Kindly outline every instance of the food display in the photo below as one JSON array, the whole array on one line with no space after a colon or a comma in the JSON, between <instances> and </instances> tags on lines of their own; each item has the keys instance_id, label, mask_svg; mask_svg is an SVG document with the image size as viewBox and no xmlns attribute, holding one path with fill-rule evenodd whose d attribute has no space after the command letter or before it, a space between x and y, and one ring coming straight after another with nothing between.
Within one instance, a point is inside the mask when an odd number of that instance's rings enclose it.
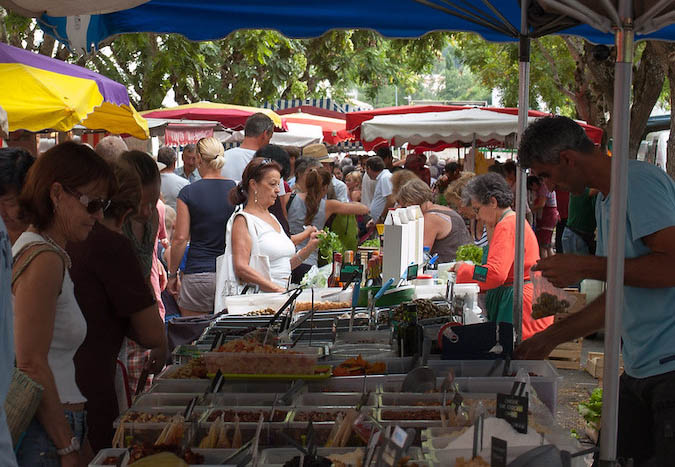
<instances>
[{"instance_id":1,"label":"food display","mask_svg":"<svg viewBox=\"0 0 675 467\"><path fill-rule=\"evenodd\" d=\"M139 423L158 423L169 422L172 417L168 415L160 413L151 413L143 412L129 411L121 418L120 422Z\"/></svg>"},{"instance_id":2,"label":"food display","mask_svg":"<svg viewBox=\"0 0 675 467\"><path fill-rule=\"evenodd\" d=\"M538 319L555 315L559 313L566 313L571 304L567 300L561 299L554 295L543 291L538 297L536 302L532 306L532 319Z\"/></svg>"},{"instance_id":3,"label":"food display","mask_svg":"<svg viewBox=\"0 0 675 467\"><path fill-rule=\"evenodd\" d=\"M386 373L386 364L383 362L367 362L359 353L358 357L349 358L333 369L333 376L353 376L369 374L381 374Z\"/></svg>"},{"instance_id":4,"label":"food display","mask_svg":"<svg viewBox=\"0 0 675 467\"><path fill-rule=\"evenodd\" d=\"M440 410L435 410L431 409L425 410L426 409L419 410L383 410L381 413L382 420L441 420Z\"/></svg>"},{"instance_id":5,"label":"food display","mask_svg":"<svg viewBox=\"0 0 675 467\"><path fill-rule=\"evenodd\" d=\"M262 309L249 312L244 315L246 316L270 316L275 314L276 312L277 311L271 308L264 308L266 309Z\"/></svg>"},{"instance_id":6,"label":"food display","mask_svg":"<svg viewBox=\"0 0 675 467\"><path fill-rule=\"evenodd\" d=\"M173 379L202 379L207 378L207 368L203 357L199 357L191 360L189 362L182 365L176 370L166 375L166 378Z\"/></svg>"},{"instance_id":7,"label":"food display","mask_svg":"<svg viewBox=\"0 0 675 467\"><path fill-rule=\"evenodd\" d=\"M344 418L346 412L340 411L334 411L330 412L324 411L298 411L295 415L293 421L298 422L307 422L311 420L313 422L324 422L335 421L341 413Z\"/></svg>"},{"instance_id":8,"label":"food display","mask_svg":"<svg viewBox=\"0 0 675 467\"><path fill-rule=\"evenodd\" d=\"M207 422L213 422L220 418L221 418L226 422L234 422L237 415L241 423L242 422L252 422L257 423L259 420L261 412L262 413L266 422L270 421L269 417L270 417L271 410L259 411L255 411L251 410L247 411L243 410L225 410L217 409L210 412L207 418ZM271 421L276 422L283 422L286 418L288 412L285 410L279 410L275 409L273 417Z\"/></svg>"},{"instance_id":9,"label":"food display","mask_svg":"<svg viewBox=\"0 0 675 467\"><path fill-rule=\"evenodd\" d=\"M130 448L129 465L131 465L135 462L147 457L162 453L171 453L184 460L187 464L194 465L199 465L204 463L204 458L203 456L188 449L181 453L181 450L176 446L159 446L146 443L142 444L135 444ZM119 465L119 458L115 456L110 456L103 460L102 465Z\"/></svg>"},{"instance_id":10,"label":"food display","mask_svg":"<svg viewBox=\"0 0 675 467\"><path fill-rule=\"evenodd\" d=\"M238 449L243 445L241 431L239 423L240 423L239 417L235 415L234 418L233 432L231 442L228 434L229 426L225 424L223 415L220 415L210 427L208 433L201 441L198 448L205 449L227 449L231 448Z\"/></svg>"},{"instance_id":11,"label":"food display","mask_svg":"<svg viewBox=\"0 0 675 467\"><path fill-rule=\"evenodd\" d=\"M313 374L317 359L317 355L310 355L282 349L269 345L265 345L253 340L239 339L227 343L221 346L214 352L208 353L204 356L208 372L214 373L219 370L224 374L287 374L306 375Z\"/></svg>"},{"instance_id":12,"label":"food display","mask_svg":"<svg viewBox=\"0 0 675 467\"><path fill-rule=\"evenodd\" d=\"M464 457L460 457L456 460L455 467L490 467L490 464L481 457L477 455L477 457L473 459L465 460Z\"/></svg>"},{"instance_id":13,"label":"food display","mask_svg":"<svg viewBox=\"0 0 675 467\"><path fill-rule=\"evenodd\" d=\"M411 302L417 305L417 312L418 320L436 318L452 314L447 306L439 306L435 304L430 300L426 299L416 299ZM391 311L394 321L399 322L403 322L408 303L403 303L392 309ZM387 315L381 312L380 316L385 316Z\"/></svg>"},{"instance_id":14,"label":"food display","mask_svg":"<svg viewBox=\"0 0 675 467\"><path fill-rule=\"evenodd\" d=\"M185 418L181 415L175 415L169 419L160 434L155 440L154 445L163 447L168 446L179 446L183 438L185 430ZM112 443L112 448L124 448L129 442L125 437L127 422L121 422L118 426L113 438ZM130 427L129 432L133 433L134 429Z\"/></svg>"},{"instance_id":15,"label":"food display","mask_svg":"<svg viewBox=\"0 0 675 467\"><path fill-rule=\"evenodd\" d=\"M351 302L328 302L314 302L314 311L324 311L351 308ZM312 302L297 302L295 305L295 312L301 312L310 311L312 308Z\"/></svg>"}]
</instances>

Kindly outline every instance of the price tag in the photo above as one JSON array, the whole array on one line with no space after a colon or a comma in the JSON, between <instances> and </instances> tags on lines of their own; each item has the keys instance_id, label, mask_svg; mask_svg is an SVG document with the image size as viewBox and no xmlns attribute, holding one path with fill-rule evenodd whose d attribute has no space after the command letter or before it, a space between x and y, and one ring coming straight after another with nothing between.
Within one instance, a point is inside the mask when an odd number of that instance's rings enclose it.
<instances>
[{"instance_id":1,"label":"price tag","mask_svg":"<svg viewBox=\"0 0 675 467\"><path fill-rule=\"evenodd\" d=\"M412 440L411 434L397 426L392 429L390 425L384 435L384 445L379 457L377 464L379 466L385 466L392 467L397 465L398 461L407 450Z\"/></svg>"},{"instance_id":2,"label":"price tag","mask_svg":"<svg viewBox=\"0 0 675 467\"><path fill-rule=\"evenodd\" d=\"M418 270L419 268L417 264L414 264L407 267L406 279L408 280L412 280L417 278L418 274Z\"/></svg>"},{"instance_id":3,"label":"price tag","mask_svg":"<svg viewBox=\"0 0 675 467\"><path fill-rule=\"evenodd\" d=\"M496 413L497 417L505 420L510 423L515 430L526 435L528 426L528 396L521 396L502 394L497 394L497 406Z\"/></svg>"},{"instance_id":4,"label":"price tag","mask_svg":"<svg viewBox=\"0 0 675 467\"><path fill-rule=\"evenodd\" d=\"M493 437L491 439L491 467L507 467L507 442L499 438Z\"/></svg>"},{"instance_id":5,"label":"price tag","mask_svg":"<svg viewBox=\"0 0 675 467\"><path fill-rule=\"evenodd\" d=\"M487 278L488 269L485 267L477 265L474 266L473 280L475 280L481 282L486 282Z\"/></svg>"},{"instance_id":6,"label":"price tag","mask_svg":"<svg viewBox=\"0 0 675 467\"><path fill-rule=\"evenodd\" d=\"M398 426L396 426L392 434L391 439L398 447L403 449L405 447L408 436L408 433Z\"/></svg>"}]
</instances>

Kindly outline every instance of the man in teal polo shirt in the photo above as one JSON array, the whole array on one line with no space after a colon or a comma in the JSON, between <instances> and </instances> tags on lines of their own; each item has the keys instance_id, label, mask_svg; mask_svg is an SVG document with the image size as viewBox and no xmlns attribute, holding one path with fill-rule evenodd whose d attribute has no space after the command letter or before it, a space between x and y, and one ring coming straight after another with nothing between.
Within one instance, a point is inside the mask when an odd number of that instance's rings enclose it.
<instances>
[{"instance_id":1,"label":"man in teal polo shirt","mask_svg":"<svg viewBox=\"0 0 675 467\"><path fill-rule=\"evenodd\" d=\"M673 465L675 457L675 275L671 272L675 261L675 182L662 170L645 162L629 161L625 251L624 292L624 307L621 311L623 351L625 372L620 378L618 452L619 457L634 460L635 467ZM536 121L524 133L519 150L519 163L545 179L549 185L580 194L588 187L600 190L596 201L597 241L596 256L558 255L540 261L536 268L558 288L586 279L606 280L607 253L610 230L611 159L592 144L581 127L572 120L564 117L547 117ZM516 351L516 358L544 358L560 343L590 334L604 326L605 298L604 294L581 311L555 324L521 344Z\"/></svg>"}]
</instances>

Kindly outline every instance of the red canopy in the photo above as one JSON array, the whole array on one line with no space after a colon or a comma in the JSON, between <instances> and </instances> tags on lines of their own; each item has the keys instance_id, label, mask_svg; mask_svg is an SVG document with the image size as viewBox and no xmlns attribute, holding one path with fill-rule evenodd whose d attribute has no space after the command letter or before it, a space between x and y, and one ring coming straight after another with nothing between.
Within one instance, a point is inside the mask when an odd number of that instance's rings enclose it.
<instances>
[{"instance_id":1,"label":"red canopy","mask_svg":"<svg viewBox=\"0 0 675 467\"><path fill-rule=\"evenodd\" d=\"M351 131L357 139L361 140L361 136L360 132L362 123L375 117L381 115L436 112L444 112L468 109L474 107L466 106L442 105L432 105L420 106L404 105L406 106L388 107L365 111L351 112L347 113L346 126L347 130ZM418 151L440 151L449 147L464 146L453 141L430 144L409 145L409 149ZM596 144L600 144L602 137L602 129L582 122L578 122L584 129L591 140ZM380 138L370 141L362 141L365 150L372 150L382 145L390 145L390 141ZM512 108L482 107L483 109L508 114L517 115L518 109ZM539 117L548 116L554 114L533 110L529 110L528 115L531 117ZM476 141L480 145L499 145L500 143L493 141Z\"/></svg>"},{"instance_id":2,"label":"red canopy","mask_svg":"<svg viewBox=\"0 0 675 467\"><path fill-rule=\"evenodd\" d=\"M270 117L274 123L276 131L285 131L287 130L280 116L272 110L252 107L208 102L203 101L197 103L182 105L171 108L150 110L140 113L146 118L175 119L195 120L214 121L219 122L226 128L234 130L243 130L247 119L252 115L259 112L264 113Z\"/></svg>"}]
</instances>

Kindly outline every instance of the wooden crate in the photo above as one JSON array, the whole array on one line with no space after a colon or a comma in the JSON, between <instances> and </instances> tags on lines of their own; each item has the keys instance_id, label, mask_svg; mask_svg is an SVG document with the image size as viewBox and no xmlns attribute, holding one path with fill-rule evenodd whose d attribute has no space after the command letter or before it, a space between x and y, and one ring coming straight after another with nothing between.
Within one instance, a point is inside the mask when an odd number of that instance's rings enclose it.
<instances>
[{"instance_id":1,"label":"wooden crate","mask_svg":"<svg viewBox=\"0 0 675 467\"><path fill-rule=\"evenodd\" d=\"M589 352L588 359L586 363L585 370L592 376L597 379L602 380L603 376L604 366L604 352ZM620 356L619 367L619 373L623 373L623 360Z\"/></svg>"},{"instance_id":2,"label":"wooden crate","mask_svg":"<svg viewBox=\"0 0 675 467\"><path fill-rule=\"evenodd\" d=\"M579 339L561 344L554 349L549 356L549 360L556 368L563 369L581 369L581 365L582 339Z\"/></svg>"}]
</instances>

